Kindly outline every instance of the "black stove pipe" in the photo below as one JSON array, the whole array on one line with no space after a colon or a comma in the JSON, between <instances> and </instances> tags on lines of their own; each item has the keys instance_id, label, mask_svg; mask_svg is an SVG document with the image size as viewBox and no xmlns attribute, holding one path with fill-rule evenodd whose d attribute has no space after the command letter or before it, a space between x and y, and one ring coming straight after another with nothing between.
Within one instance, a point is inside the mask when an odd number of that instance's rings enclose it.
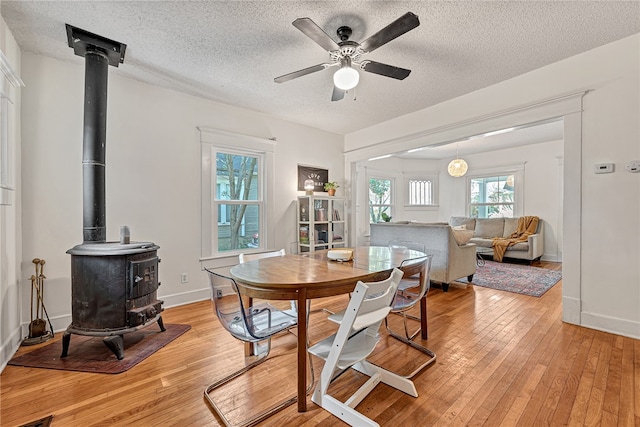
<instances>
[{"instance_id":1,"label":"black stove pipe","mask_svg":"<svg viewBox=\"0 0 640 427\"><path fill-rule=\"evenodd\" d=\"M85 57L85 83L83 149L83 242L106 242L106 183L105 176L107 103L108 65L118 67L124 60L126 45L89 32L67 24L66 28L69 47L73 47L75 55Z\"/></svg>"},{"instance_id":2,"label":"black stove pipe","mask_svg":"<svg viewBox=\"0 0 640 427\"><path fill-rule=\"evenodd\" d=\"M95 50L86 52L85 60L84 128L83 141L83 242L106 242L106 199L105 170L107 101L108 69L109 64L106 54L99 51Z\"/></svg>"}]
</instances>

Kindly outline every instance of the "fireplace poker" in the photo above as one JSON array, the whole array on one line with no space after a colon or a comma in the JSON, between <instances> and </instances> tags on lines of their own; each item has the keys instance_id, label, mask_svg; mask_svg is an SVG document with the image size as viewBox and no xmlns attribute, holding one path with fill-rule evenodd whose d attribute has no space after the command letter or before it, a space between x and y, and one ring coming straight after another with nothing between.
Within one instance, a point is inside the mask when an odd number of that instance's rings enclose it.
<instances>
[{"instance_id":1,"label":"fireplace poker","mask_svg":"<svg viewBox=\"0 0 640 427\"><path fill-rule=\"evenodd\" d=\"M35 273L36 279L39 275L39 271L38 267L40 264L40 260L39 258L35 258L31 261L35 264Z\"/></svg>"},{"instance_id":2,"label":"fireplace poker","mask_svg":"<svg viewBox=\"0 0 640 427\"><path fill-rule=\"evenodd\" d=\"M41 319L39 315L40 307L40 302L39 279L35 277L37 276L31 275L32 290L31 292L33 296L33 290L35 287L36 295L36 317L34 320L33 313L33 297L31 303L31 321L29 325L29 338L34 338L44 336L46 333L46 324L43 319Z\"/></svg>"},{"instance_id":3,"label":"fireplace poker","mask_svg":"<svg viewBox=\"0 0 640 427\"><path fill-rule=\"evenodd\" d=\"M31 276L31 283L32 287L31 292L31 312L30 335L31 338L44 336L46 333L46 324L43 317L46 313L43 297L44 291L44 280L46 277L43 273L43 267L46 262L45 259L35 258L31 261L34 263L36 274ZM35 320L33 314L33 292L35 288L36 295ZM52 323L49 320L50 328Z\"/></svg>"},{"instance_id":4,"label":"fireplace poker","mask_svg":"<svg viewBox=\"0 0 640 427\"><path fill-rule=\"evenodd\" d=\"M54 330L51 322L45 307L43 297L44 297L43 293L42 293L36 288L37 297L41 305L43 312L43 313L46 317L49 324L51 336L53 336L54 332L53 333ZM42 281L42 286L44 282L45 276L41 274L40 276ZM40 318L36 320L40 320L43 324L45 323L43 319ZM46 323L43 328L46 333ZM41 290L43 291L43 286Z\"/></svg>"},{"instance_id":5,"label":"fireplace poker","mask_svg":"<svg viewBox=\"0 0 640 427\"><path fill-rule=\"evenodd\" d=\"M40 286L40 282L41 268L39 269L40 264L41 260L40 258L35 258L31 261L34 263L35 267L35 277L36 281L35 284L36 292L37 292ZM40 303L38 299L36 297L36 319L40 318ZM33 316L32 317L32 321L34 321Z\"/></svg>"},{"instance_id":6,"label":"fireplace poker","mask_svg":"<svg viewBox=\"0 0 640 427\"><path fill-rule=\"evenodd\" d=\"M34 302L33 297L35 285L36 276L32 274L30 278L31 282L31 288L30 313L30 317L31 321L29 325L29 337L33 337L33 318L34 320L33 312L33 308Z\"/></svg>"},{"instance_id":7,"label":"fireplace poker","mask_svg":"<svg viewBox=\"0 0 640 427\"><path fill-rule=\"evenodd\" d=\"M47 262L43 259L40 259L40 277L39 275L40 283L40 290L42 294L41 303L43 311L41 314L44 314L44 300L43 301L44 293L44 279L46 279L46 275L45 277L43 271L44 267L44 264Z\"/></svg>"}]
</instances>

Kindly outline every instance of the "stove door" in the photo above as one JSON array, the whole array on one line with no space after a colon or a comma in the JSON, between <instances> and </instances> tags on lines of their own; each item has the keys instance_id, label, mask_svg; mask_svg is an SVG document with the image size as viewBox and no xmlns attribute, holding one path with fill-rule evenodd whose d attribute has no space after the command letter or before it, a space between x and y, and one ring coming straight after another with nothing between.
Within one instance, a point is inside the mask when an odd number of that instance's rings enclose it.
<instances>
[{"instance_id":1,"label":"stove door","mask_svg":"<svg viewBox=\"0 0 640 427\"><path fill-rule=\"evenodd\" d=\"M157 272L158 266L158 256L141 260L129 260L129 276L127 294L127 299L133 299L156 292L158 285L158 276Z\"/></svg>"}]
</instances>

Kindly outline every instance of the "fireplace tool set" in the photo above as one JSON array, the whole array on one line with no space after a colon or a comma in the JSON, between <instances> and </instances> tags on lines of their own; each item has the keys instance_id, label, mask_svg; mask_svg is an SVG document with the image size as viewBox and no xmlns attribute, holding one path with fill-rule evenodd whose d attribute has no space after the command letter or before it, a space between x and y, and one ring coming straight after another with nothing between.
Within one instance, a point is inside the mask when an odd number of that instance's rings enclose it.
<instances>
[{"instance_id":1,"label":"fireplace tool set","mask_svg":"<svg viewBox=\"0 0 640 427\"><path fill-rule=\"evenodd\" d=\"M34 258L32 261L35 266L35 275L31 275L31 314L29 326L29 335L23 340L22 345L35 345L46 341L54 336L53 328L44 303L44 281L46 277L43 273L43 269L46 262L44 259ZM42 316L46 316L50 329L47 331L47 324ZM35 304L35 319L34 316L34 302Z\"/></svg>"}]
</instances>

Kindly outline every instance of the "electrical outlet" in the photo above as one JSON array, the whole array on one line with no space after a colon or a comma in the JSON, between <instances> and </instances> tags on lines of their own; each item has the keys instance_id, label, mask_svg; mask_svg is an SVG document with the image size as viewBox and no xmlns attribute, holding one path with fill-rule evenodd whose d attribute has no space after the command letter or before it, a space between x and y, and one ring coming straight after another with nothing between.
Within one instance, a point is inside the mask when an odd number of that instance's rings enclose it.
<instances>
[{"instance_id":1,"label":"electrical outlet","mask_svg":"<svg viewBox=\"0 0 640 427\"><path fill-rule=\"evenodd\" d=\"M216 291L216 297L218 298L222 298L223 294L222 296L222 290L218 289Z\"/></svg>"},{"instance_id":2,"label":"electrical outlet","mask_svg":"<svg viewBox=\"0 0 640 427\"><path fill-rule=\"evenodd\" d=\"M634 160L636 161L631 161L625 165L625 169L629 172L635 173L640 172L640 160Z\"/></svg>"},{"instance_id":3,"label":"electrical outlet","mask_svg":"<svg viewBox=\"0 0 640 427\"><path fill-rule=\"evenodd\" d=\"M181 276L181 283L187 283L188 281L188 273L182 273Z\"/></svg>"}]
</instances>

